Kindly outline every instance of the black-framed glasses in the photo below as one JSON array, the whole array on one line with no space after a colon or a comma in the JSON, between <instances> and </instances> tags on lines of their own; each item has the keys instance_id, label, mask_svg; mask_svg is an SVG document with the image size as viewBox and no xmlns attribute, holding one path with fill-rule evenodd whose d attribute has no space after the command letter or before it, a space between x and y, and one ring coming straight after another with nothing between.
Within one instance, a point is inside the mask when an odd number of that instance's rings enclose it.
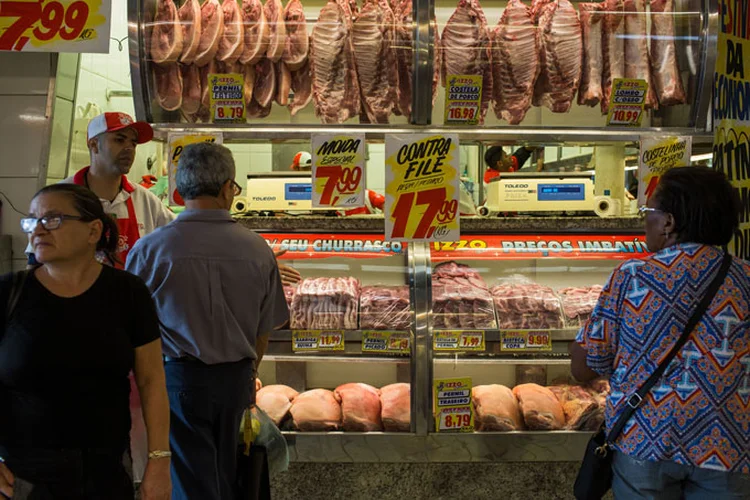
<instances>
[{"instance_id":1,"label":"black-framed glasses","mask_svg":"<svg viewBox=\"0 0 750 500\"><path fill-rule=\"evenodd\" d=\"M83 216L77 216L62 214L54 214L52 215L46 215L40 218L32 217L25 217L20 220L20 224L21 228L24 233L31 233L35 230L36 226L40 223L44 229L50 231L58 229L64 220L83 220Z\"/></svg>"},{"instance_id":2,"label":"black-framed glasses","mask_svg":"<svg viewBox=\"0 0 750 500\"><path fill-rule=\"evenodd\" d=\"M242 188L234 179L230 179L232 188L233 188L233 192L234 196L239 196L242 192Z\"/></svg>"},{"instance_id":3,"label":"black-framed glasses","mask_svg":"<svg viewBox=\"0 0 750 500\"><path fill-rule=\"evenodd\" d=\"M640 206L638 209L638 214L641 219L644 219L648 213L665 213L662 209L653 208L645 206Z\"/></svg>"}]
</instances>

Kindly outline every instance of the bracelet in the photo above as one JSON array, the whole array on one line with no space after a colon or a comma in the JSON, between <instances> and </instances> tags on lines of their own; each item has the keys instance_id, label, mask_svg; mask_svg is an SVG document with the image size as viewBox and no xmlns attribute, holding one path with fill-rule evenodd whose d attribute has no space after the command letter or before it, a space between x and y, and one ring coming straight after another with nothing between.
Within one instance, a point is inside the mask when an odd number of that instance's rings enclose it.
<instances>
[{"instance_id":1,"label":"bracelet","mask_svg":"<svg viewBox=\"0 0 750 500\"><path fill-rule=\"evenodd\" d=\"M153 459L170 458L172 455L171 451L156 450L154 451L149 452L148 457L149 460Z\"/></svg>"}]
</instances>

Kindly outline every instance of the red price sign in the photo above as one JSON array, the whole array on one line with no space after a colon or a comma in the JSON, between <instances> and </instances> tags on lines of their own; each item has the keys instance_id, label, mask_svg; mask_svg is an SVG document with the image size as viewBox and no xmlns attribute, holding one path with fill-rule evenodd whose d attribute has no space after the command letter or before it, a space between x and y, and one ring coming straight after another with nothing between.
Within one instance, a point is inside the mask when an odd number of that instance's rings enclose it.
<instances>
[{"instance_id":1,"label":"red price sign","mask_svg":"<svg viewBox=\"0 0 750 500\"><path fill-rule=\"evenodd\" d=\"M329 333L325 334L321 334L319 338L318 346L322 349L333 349L338 347L342 345L343 335L339 333Z\"/></svg>"},{"instance_id":2,"label":"red price sign","mask_svg":"<svg viewBox=\"0 0 750 500\"><path fill-rule=\"evenodd\" d=\"M462 427L467 427L471 425L471 414L456 415L458 414L449 414L444 416L444 423L443 427L446 429L458 429Z\"/></svg>"},{"instance_id":3,"label":"red price sign","mask_svg":"<svg viewBox=\"0 0 750 500\"><path fill-rule=\"evenodd\" d=\"M458 200L446 200L446 187L421 191L416 193L412 192L402 193L399 197L392 215L394 222L391 237L397 239L403 238L428 239L436 232L440 233L446 225L455 220L458 213ZM413 235L407 235L406 229L415 209L417 214L420 214L419 221Z\"/></svg>"},{"instance_id":4,"label":"red price sign","mask_svg":"<svg viewBox=\"0 0 750 500\"><path fill-rule=\"evenodd\" d=\"M448 111L450 121L471 121L476 119L478 110L476 106L457 106L451 107Z\"/></svg>"},{"instance_id":5,"label":"red price sign","mask_svg":"<svg viewBox=\"0 0 750 500\"><path fill-rule=\"evenodd\" d=\"M329 207L336 208L361 207L365 205L365 187L366 181L364 168L365 160L365 138L363 134L313 134L311 139L312 153L312 183L313 187L312 200L312 207Z\"/></svg>"},{"instance_id":6,"label":"red price sign","mask_svg":"<svg viewBox=\"0 0 750 500\"><path fill-rule=\"evenodd\" d=\"M58 52L106 51L108 47L109 31L109 16L110 2L99 2L92 0L25 0L10 1L4 0L0 2L0 51L42 51L46 50Z\"/></svg>"},{"instance_id":7,"label":"red price sign","mask_svg":"<svg viewBox=\"0 0 750 500\"><path fill-rule=\"evenodd\" d=\"M244 106L218 106L216 109L216 113L215 120L221 120L230 119L228 120L242 119L244 116Z\"/></svg>"},{"instance_id":8,"label":"red price sign","mask_svg":"<svg viewBox=\"0 0 750 500\"><path fill-rule=\"evenodd\" d=\"M628 125L637 126L641 123L642 115L642 110L637 106L616 106L611 113L612 118L608 121L611 125Z\"/></svg>"},{"instance_id":9,"label":"red price sign","mask_svg":"<svg viewBox=\"0 0 750 500\"><path fill-rule=\"evenodd\" d=\"M484 333L480 331L474 332L462 332L460 339L459 347L463 350L472 350L485 351L485 344Z\"/></svg>"},{"instance_id":10,"label":"red price sign","mask_svg":"<svg viewBox=\"0 0 750 500\"><path fill-rule=\"evenodd\" d=\"M648 90L648 84L645 80L635 79L624 79L616 78L613 82L613 87L610 99L607 121L608 125L640 127L643 115L646 95Z\"/></svg>"},{"instance_id":11,"label":"red price sign","mask_svg":"<svg viewBox=\"0 0 750 500\"><path fill-rule=\"evenodd\" d=\"M325 179L320 196L320 205L336 207L340 205L338 202L346 197L344 206L351 204L351 196L355 197L361 188L363 173L362 167L358 166L348 166L337 165L333 166L319 166L316 170L316 179Z\"/></svg>"},{"instance_id":12,"label":"red price sign","mask_svg":"<svg viewBox=\"0 0 750 500\"><path fill-rule=\"evenodd\" d=\"M546 332L529 332L527 335L526 347L530 349L540 349L542 350L551 349L551 335Z\"/></svg>"}]
</instances>

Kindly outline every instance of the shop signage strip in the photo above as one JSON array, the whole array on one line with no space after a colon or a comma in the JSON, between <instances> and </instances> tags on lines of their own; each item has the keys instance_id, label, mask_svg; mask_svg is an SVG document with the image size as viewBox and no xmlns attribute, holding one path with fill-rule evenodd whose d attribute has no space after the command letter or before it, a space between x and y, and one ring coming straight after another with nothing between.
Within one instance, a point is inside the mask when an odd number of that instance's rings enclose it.
<instances>
[{"instance_id":1,"label":"shop signage strip","mask_svg":"<svg viewBox=\"0 0 750 500\"><path fill-rule=\"evenodd\" d=\"M260 233L274 251L286 250L286 253L278 258L287 260L300 259L340 257L357 258L375 258L396 255L404 255L407 243L394 241L390 242L385 240L383 235L369 234L337 234L329 233L325 234L311 233Z\"/></svg>"},{"instance_id":2,"label":"shop signage strip","mask_svg":"<svg viewBox=\"0 0 750 500\"><path fill-rule=\"evenodd\" d=\"M360 207L365 205L365 134L312 134L312 181L313 185L312 200L312 207Z\"/></svg>"}]
</instances>

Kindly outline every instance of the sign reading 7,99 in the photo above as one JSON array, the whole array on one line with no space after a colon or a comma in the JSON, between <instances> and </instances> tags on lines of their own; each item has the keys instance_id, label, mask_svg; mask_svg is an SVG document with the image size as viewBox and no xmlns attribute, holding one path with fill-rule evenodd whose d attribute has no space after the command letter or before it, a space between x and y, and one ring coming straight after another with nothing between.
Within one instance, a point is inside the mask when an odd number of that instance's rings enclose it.
<instances>
[{"instance_id":1,"label":"sign reading 7,99","mask_svg":"<svg viewBox=\"0 0 750 500\"><path fill-rule=\"evenodd\" d=\"M414 135L386 136L386 240L397 240L458 241L460 236L459 213L458 139L456 134L440 135L412 134Z\"/></svg>"},{"instance_id":2,"label":"sign reading 7,99","mask_svg":"<svg viewBox=\"0 0 750 500\"><path fill-rule=\"evenodd\" d=\"M364 167L365 157L364 145L365 141L363 135L344 135L314 134L312 138L313 191L312 202L313 207L358 207L364 205L365 185Z\"/></svg>"}]
</instances>

